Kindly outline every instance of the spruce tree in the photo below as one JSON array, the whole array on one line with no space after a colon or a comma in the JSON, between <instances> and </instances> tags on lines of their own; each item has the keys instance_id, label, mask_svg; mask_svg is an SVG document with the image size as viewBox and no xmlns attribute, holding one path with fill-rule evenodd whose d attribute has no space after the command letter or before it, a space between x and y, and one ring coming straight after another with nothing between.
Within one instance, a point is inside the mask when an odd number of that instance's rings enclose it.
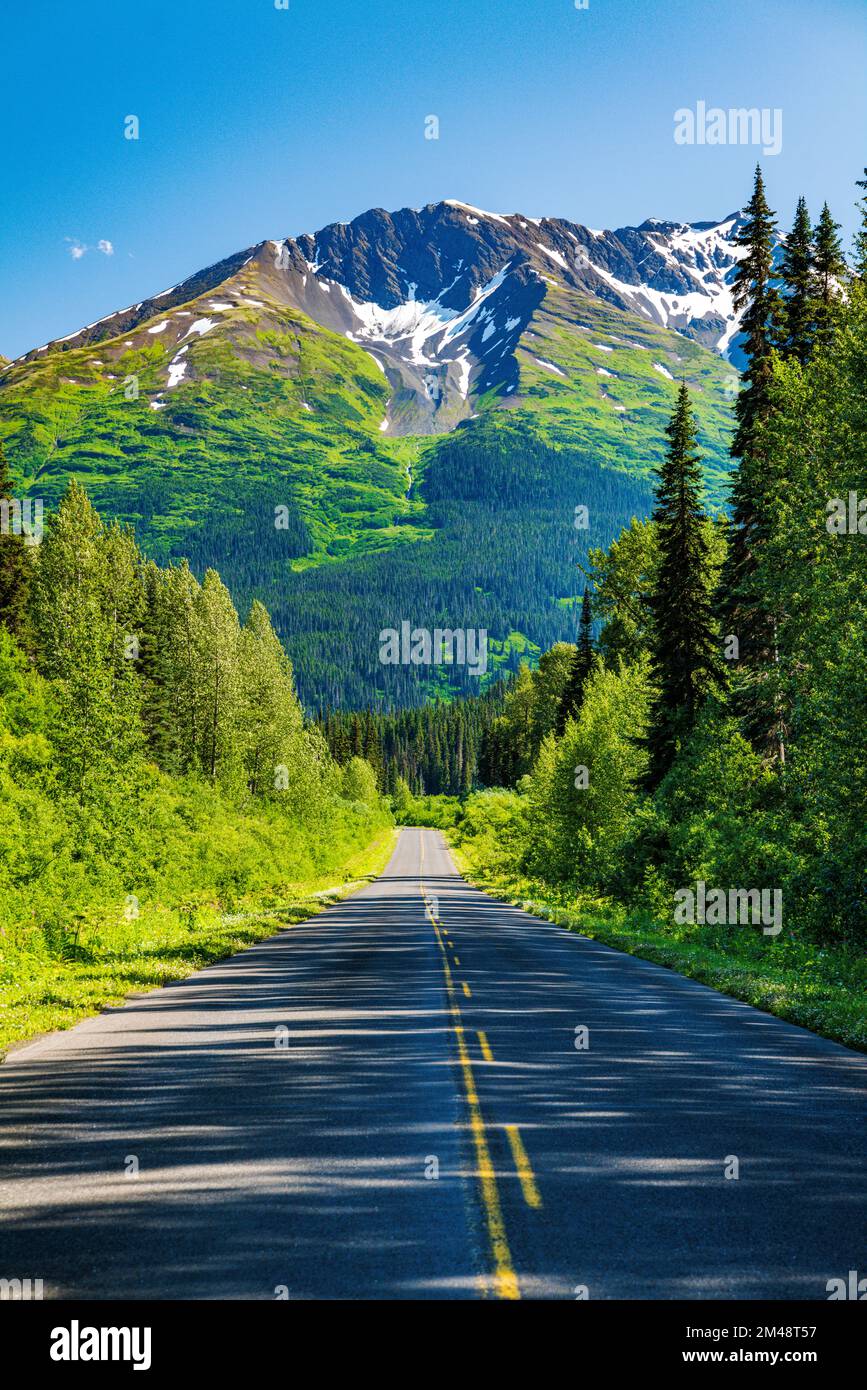
<instances>
[{"instance_id":1,"label":"spruce tree","mask_svg":"<svg viewBox=\"0 0 867 1390\"><path fill-rule=\"evenodd\" d=\"M16 534L13 528L12 485L5 454L0 443L0 622L16 636L22 636L30 570L25 537L21 534Z\"/></svg>"},{"instance_id":2,"label":"spruce tree","mask_svg":"<svg viewBox=\"0 0 867 1390\"><path fill-rule=\"evenodd\" d=\"M577 648L573 657L567 682L563 692L558 713L556 729L560 735L563 731L568 718L576 718L581 709L586 684L594 665L594 649L592 637L592 613L589 589L585 584L583 595Z\"/></svg>"},{"instance_id":3,"label":"spruce tree","mask_svg":"<svg viewBox=\"0 0 867 1390\"><path fill-rule=\"evenodd\" d=\"M732 455L740 460L749 455L753 444L756 422L767 412L768 392L772 369L772 355L775 329L780 316L780 296L773 282L773 266L776 219L767 202L761 168L757 164L753 195L745 210L746 216L735 237L735 242L746 250L746 255L739 262L733 285L733 298L736 309L744 309L741 325L745 338L743 348L748 360L742 376L742 388L736 402L737 429L732 446Z\"/></svg>"},{"instance_id":4,"label":"spruce tree","mask_svg":"<svg viewBox=\"0 0 867 1390\"><path fill-rule=\"evenodd\" d=\"M708 586L709 550L705 514L702 507L702 482L695 421L686 384L682 383L666 434L669 441L665 460L657 473L653 519L656 525L659 561L648 602L652 618L651 643L651 668L655 692L647 738L649 753L647 784L654 788L667 772L681 744L693 728L700 705L718 684L717 642Z\"/></svg>"},{"instance_id":5,"label":"spruce tree","mask_svg":"<svg viewBox=\"0 0 867 1390\"><path fill-rule=\"evenodd\" d=\"M814 323L812 258L813 252L811 224L805 199L799 197L793 228L786 240L779 272L786 292L780 311L780 330L778 347L782 356L796 359L803 367L809 359L813 345Z\"/></svg>"},{"instance_id":6,"label":"spruce tree","mask_svg":"<svg viewBox=\"0 0 867 1390\"><path fill-rule=\"evenodd\" d=\"M780 300L772 281L775 219L767 203L761 171L757 165L754 191L737 239L747 250L735 276L734 299L736 306L743 308L744 351L748 360L742 374L742 388L735 407L737 425L730 452L737 462L731 488L731 521L728 550L720 581L718 604L724 634L736 637L739 648L737 675L732 694L734 709L742 720L745 733L757 747L770 748L778 716L766 692L766 675L775 658L775 623L754 573L769 530L770 482L761 431L771 412L770 393L773 371L775 330L780 322Z\"/></svg>"},{"instance_id":7,"label":"spruce tree","mask_svg":"<svg viewBox=\"0 0 867 1390\"><path fill-rule=\"evenodd\" d=\"M813 289L817 344L827 345L833 336L837 315L839 288L847 271L839 237L839 226L832 217L825 202L815 229L813 249Z\"/></svg>"}]
</instances>

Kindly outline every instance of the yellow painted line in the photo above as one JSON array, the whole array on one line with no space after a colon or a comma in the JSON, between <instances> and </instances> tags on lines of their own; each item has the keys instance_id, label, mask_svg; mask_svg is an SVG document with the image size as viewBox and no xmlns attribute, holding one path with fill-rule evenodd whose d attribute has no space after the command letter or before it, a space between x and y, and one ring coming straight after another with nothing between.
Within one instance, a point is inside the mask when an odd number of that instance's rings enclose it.
<instances>
[{"instance_id":1,"label":"yellow painted line","mask_svg":"<svg viewBox=\"0 0 867 1390\"><path fill-rule=\"evenodd\" d=\"M525 1200L528 1206L535 1208L541 1208L542 1200L535 1181L535 1176L528 1156L522 1141L518 1127L514 1125L506 1125L506 1130Z\"/></svg>"},{"instance_id":2,"label":"yellow painted line","mask_svg":"<svg viewBox=\"0 0 867 1390\"><path fill-rule=\"evenodd\" d=\"M455 995L453 980L440 930L434 922L434 930L440 947L450 1009L458 1047L459 1058L476 1158L476 1174L479 1182L494 1270L493 1286L497 1298L513 1300L520 1299L519 1283L513 1267L495 1175L488 1145L460 1010Z\"/></svg>"},{"instance_id":3,"label":"yellow painted line","mask_svg":"<svg viewBox=\"0 0 867 1390\"><path fill-rule=\"evenodd\" d=\"M484 1031L479 1030L478 1035L479 1043L483 1058L487 1062L494 1062L493 1054Z\"/></svg>"},{"instance_id":4,"label":"yellow painted line","mask_svg":"<svg viewBox=\"0 0 867 1390\"><path fill-rule=\"evenodd\" d=\"M454 957L454 964L457 966L461 965L460 964L460 960L459 958L456 954Z\"/></svg>"},{"instance_id":5,"label":"yellow painted line","mask_svg":"<svg viewBox=\"0 0 867 1390\"><path fill-rule=\"evenodd\" d=\"M471 991L469 986L466 982L462 982L462 987L464 994L468 998L472 997Z\"/></svg>"},{"instance_id":6,"label":"yellow painted line","mask_svg":"<svg viewBox=\"0 0 867 1390\"><path fill-rule=\"evenodd\" d=\"M499 1298L514 1300L520 1298L520 1290L512 1262L495 1175L488 1145L459 1008L453 1003L452 1012L476 1156L477 1168L494 1268L494 1290Z\"/></svg>"},{"instance_id":7,"label":"yellow painted line","mask_svg":"<svg viewBox=\"0 0 867 1390\"><path fill-rule=\"evenodd\" d=\"M442 932L425 902L425 911L431 922L440 949L450 1011L455 1034L476 1159L476 1173L479 1183L494 1270L493 1281L494 1294L501 1299L517 1300L521 1297L518 1279L513 1266L498 1189L464 1030L462 1017L455 993L454 984ZM424 858L424 842L421 838L421 865ZM420 879L420 889L424 899L424 886ZM463 989L470 996L469 988L464 982Z\"/></svg>"}]
</instances>

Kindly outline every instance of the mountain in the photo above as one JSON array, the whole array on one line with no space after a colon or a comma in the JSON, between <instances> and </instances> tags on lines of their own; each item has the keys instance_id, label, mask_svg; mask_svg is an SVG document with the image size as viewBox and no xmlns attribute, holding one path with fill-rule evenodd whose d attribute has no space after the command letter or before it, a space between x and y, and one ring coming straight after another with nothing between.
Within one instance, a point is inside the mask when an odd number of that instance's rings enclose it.
<instances>
[{"instance_id":1,"label":"mountain","mask_svg":"<svg viewBox=\"0 0 867 1390\"><path fill-rule=\"evenodd\" d=\"M684 377L694 392L710 500L723 499L735 372L725 357L737 351L738 325L729 290L740 250L732 240L738 218L689 226L656 221L604 233L565 220L487 213L466 204L448 201L391 213L376 209L311 235L259 242L174 286L0 367L0 427L15 474L50 506L74 472L102 511L134 523L143 546L162 562L185 554L197 568L216 563L241 602L257 594L269 604L290 648L307 701L359 702L372 690L400 704L467 683L464 675L381 669L370 633L406 618L490 627L495 664L514 664L525 647L571 634L580 543L603 544L633 511L645 512L677 380ZM575 535L574 505L594 502L589 533Z\"/></svg>"},{"instance_id":2,"label":"mountain","mask_svg":"<svg viewBox=\"0 0 867 1390\"><path fill-rule=\"evenodd\" d=\"M732 303L731 284L742 249L732 240L739 220L735 213L720 223L680 224L650 220L640 226L601 232L559 219L533 219L489 213L451 200L416 210L366 212L349 224L332 224L314 235L259 243L159 294L24 355L18 362L34 362L44 353L71 350L133 335L143 325L177 350L194 332L203 335L216 325L211 315L242 307L267 312L273 305L290 309L366 348L393 388L383 432L396 434L441 433L472 414L472 399L493 388L505 395L519 391L522 339L542 305L553 313L557 299L591 298L682 334L723 355L736 348L740 321ZM183 380L187 368L177 359L165 379L169 389ZM191 303L197 303L202 316L191 325Z\"/></svg>"},{"instance_id":3,"label":"mountain","mask_svg":"<svg viewBox=\"0 0 867 1390\"><path fill-rule=\"evenodd\" d=\"M637 228L597 231L559 219L527 219L519 214L504 216L450 201L419 210L371 211L349 224L333 224L317 234L278 244L277 255L290 263L301 249L312 283L301 270L307 298L299 304L315 319L350 335L415 386L423 415L436 418L454 390L465 399L470 382L477 393L494 386L509 392L519 388L519 365L514 353L535 313L557 291L577 291L680 332L719 353L727 352L738 335L739 318L732 301L731 284L743 250L733 239L739 221L735 213L722 222L687 225L649 221ZM316 293L329 282L336 282L342 294L323 306Z\"/></svg>"}]
</instances>

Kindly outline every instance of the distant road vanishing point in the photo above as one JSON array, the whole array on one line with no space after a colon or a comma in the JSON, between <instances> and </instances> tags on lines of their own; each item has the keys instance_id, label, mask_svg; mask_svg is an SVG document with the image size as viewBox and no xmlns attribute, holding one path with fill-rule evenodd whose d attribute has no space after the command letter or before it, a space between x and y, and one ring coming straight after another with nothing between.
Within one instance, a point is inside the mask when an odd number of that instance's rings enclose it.
<instances>
[{"instance_id":1,"label":"distant road vanishing point","mask_svg":"<svg viewBox=\"0 0 867 1390\"><path fill-rule=\"evenodd\" d=\"M46 1298L183 1299L541 1297L607 1299L826 1299L826 1284L864 1263L865 1089L867 1058L668 971L530 917L470 887L456 871L440 832L407 828L381 878L319 916L188 978L12 1053L0 1070L0 1275L43 1279Z\"/></svg>"}]
</instances>

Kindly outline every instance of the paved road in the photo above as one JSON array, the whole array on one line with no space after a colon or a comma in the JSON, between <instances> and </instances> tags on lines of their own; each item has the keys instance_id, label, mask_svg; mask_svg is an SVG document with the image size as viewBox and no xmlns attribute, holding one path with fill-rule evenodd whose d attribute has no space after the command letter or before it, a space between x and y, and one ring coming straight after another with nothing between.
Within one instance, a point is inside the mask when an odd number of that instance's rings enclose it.
<instances>
[{"instance_id":1,"label":"paved road","mask_svg":"<svg viewBox=\"0 0 867 1390\"><path fill-rule=\"evenodd\" d=\"M409 829L380 880L320 916L181 982L12 1054L0 1071L0 1276L43 1278L46 1297L273 1298L278 1287L303 1298L535 1296L610 1298L826 1298L826 1281L865 1267L863 1106L867 1059L664 970L545 924L474 891L458 876L438 832ZM589 1048L575 1049L576 1027L589 1029ZM723 1175L733 1156L740 1163L738 1179Z\"/></svg>"}]
</instances>

